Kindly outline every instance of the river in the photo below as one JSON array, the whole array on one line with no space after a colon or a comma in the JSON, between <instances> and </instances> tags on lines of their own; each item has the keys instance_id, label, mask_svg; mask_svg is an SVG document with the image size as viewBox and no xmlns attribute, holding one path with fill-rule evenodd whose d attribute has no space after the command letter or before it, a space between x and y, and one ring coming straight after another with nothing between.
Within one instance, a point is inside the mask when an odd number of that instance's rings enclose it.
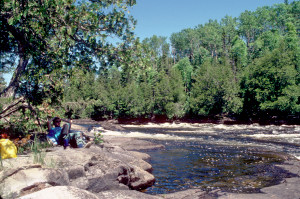
<instances>
[{"instance_id":1,"label":"river","mask_svg":"<svg viewBox=\"0 0 300 199\"><path fill-rule=\"evenodd\" d=\"M231 192L242 192L247 193L258 192L261 188L279 183L284 178L294 176L275 165L283 162L287 157L300 159L300 125L283 125L279 126L273 125L260 125L256 124L248 125L235 125L213 124L208 123L204 124L195 123L191 124L185 123L172 123L154 124L150 123L145 125L121 125L126 130L122 132L113 132L107 131L102 134L139 138L149 140L156 143L163 144L166 148L162 150L154 150L146 151L151 157L150 163L153 167L153 174L156 179L156 183L145 191L146 193L153 194L169 193L196 187L208 190L219 189Z\"/></svg>"}]
</instances>

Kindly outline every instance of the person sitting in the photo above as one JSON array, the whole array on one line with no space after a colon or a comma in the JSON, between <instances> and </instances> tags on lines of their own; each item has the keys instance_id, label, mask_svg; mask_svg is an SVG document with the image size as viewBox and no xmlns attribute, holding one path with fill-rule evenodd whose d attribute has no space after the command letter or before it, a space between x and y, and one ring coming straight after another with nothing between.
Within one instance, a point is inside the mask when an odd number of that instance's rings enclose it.
<instances>
[{"instance_id":1,"label":"person sitting","mask_svg":"<svg viewBox=\"0 0 300 199\"><path fill-rule=\"evenodd\" d=\"M90 147L92 143L89 137L84 136L82 132L78 131L71 131L71 120L61 119L58 117L54 117L48 121L48 129L49 133L48 133L47 137L49 141L53 146L62 145L63 145L65 149L70 146L74 148L84 148L82 147L88 148ZM67 122L64 124L62 128L61 126L61 121ZM52 127L51 122L53 122L54 127ZM86 141L90 141L90 142L86 143Z\"/></svg>"},{"instance_id":2,"label":"person sitting","mask_svg":"<svg viewBox=\"0 0 300 199\"><path fill-rule=\"evenodd\" d=\"M65 146L63 147L65 148L69 146L69 142L68 135L70 131L71 126L71 122L70 120L62 119L58 117L55 117L47 121L48 131L47 140L54 146L61 145ZM67 123L62 126L61 128L61 122L62 120ZM51 123L51 122L53 122L53 127Z\"/></svg>"}]
</instances>

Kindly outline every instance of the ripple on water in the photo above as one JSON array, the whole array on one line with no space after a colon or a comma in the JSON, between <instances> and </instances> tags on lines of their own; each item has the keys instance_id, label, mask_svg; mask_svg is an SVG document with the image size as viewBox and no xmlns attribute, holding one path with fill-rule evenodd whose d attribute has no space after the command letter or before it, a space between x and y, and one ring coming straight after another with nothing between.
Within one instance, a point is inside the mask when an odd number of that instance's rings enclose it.
<instances>
[{"instance_id":1,"label":"ripple on water","mask_svg":"<svg viewBox=\"0 0 300 199\"><path fill-rule=\"evenodd\" d=\"M156 183L145 191L152 194L160 194L174 192L195 187L200 187L207 190L219 188L223 190L234 192L258 192L261 188L275 184L281 181L282 178L291 177L291 174L280 168L274 165L282 162L288 157L285 153L300 157L299 142L299 126L293 125L280 126L270 125L262 126L257 124L251 125L225 125L203 124L170 124L154 124L139 126L127 125L123 127L128 130L119 134L122 136L146 139L166 146L165 150L146 151L151 157L151 164L153 167L153 173L156 178Z\"/></svg>"},{"instance_id":2,"label":"ripple on water","mask_svg":"<svg viewBox=\"0 0 300 199\"><path fill-rule=\"evenodd\" d=\"M279 163L284 160L281 156L268 152L249 151L247 148L225 147L221 147L209 145L195 146L196 145L184 146L180 143L169 143L165 151L152 151L148 152L151 156L151 163L154 169L154 174L156 178L156 184L145 191L152 194L163 194L200 186L204 189L212 189L219 188L223 190L234 192L258 192L261 188L278 183L284 177L288 177L292 174L287 174L284 170L274 166L275 163Z\"/></svg>"}]
</instances>

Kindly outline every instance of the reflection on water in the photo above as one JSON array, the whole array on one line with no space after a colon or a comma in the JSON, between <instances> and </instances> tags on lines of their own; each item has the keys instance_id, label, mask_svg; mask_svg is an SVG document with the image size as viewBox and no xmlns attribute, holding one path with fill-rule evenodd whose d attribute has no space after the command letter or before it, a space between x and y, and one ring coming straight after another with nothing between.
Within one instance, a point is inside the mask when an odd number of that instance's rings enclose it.
<instances>
[{"instance_id":1,"label":"reflection on water","mask_svg":"<svg viewBox=\"0 0 300 199\"><path fill-rule=\"evenodd\" d=\"M146 125L125 125L126 132L119 133L120 136L134 137L146 139L165 145L167 149L163 150L146 151L151 157L151 163L156 181L155 185L145 191L148 193L155 194L168 193L200 186L204 189L208 189L221 188L219 189L235 192L258 192L260 188L272 185L277 183L284 177L291 177L292 175L273 165L280 163L286 158L288 154L295 157L300 157L300 129L298 125L290 126L283 126L235 125L193 124L150 124Z\"/></svg>"}]
</instances>

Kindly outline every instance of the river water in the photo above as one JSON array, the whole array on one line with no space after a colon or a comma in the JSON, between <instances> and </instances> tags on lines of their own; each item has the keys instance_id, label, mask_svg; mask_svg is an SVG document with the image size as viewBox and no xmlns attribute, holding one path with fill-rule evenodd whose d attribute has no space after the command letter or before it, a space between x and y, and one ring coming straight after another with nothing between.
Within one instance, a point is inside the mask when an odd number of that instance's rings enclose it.
<instances>
[{"instance_id":1,"label":"river water","mask_svg":"<svg viewBox=\"0 0 300 199\"><path fill-rule=\"evenodd\" d=\"M196 187L208 190L217 189L232 192L258 192L261 188L279 183L285 177L292 177L293 175L274 165L283 162L287 157L300 159L300 125L280 125L282 126L268 125L262 126L257 124L247 125L199 124L176 123L153 124L150 123L146 125L122 125L126 130L122 132L105 132L102 134L139 138L148 140L165 146L165 149L145 151L152 157L150 163L153 168L153 174L156 179L156 183L151 187L144 191L150 194L158 194L169 193Z\"/></svg>"}]
</instances>

